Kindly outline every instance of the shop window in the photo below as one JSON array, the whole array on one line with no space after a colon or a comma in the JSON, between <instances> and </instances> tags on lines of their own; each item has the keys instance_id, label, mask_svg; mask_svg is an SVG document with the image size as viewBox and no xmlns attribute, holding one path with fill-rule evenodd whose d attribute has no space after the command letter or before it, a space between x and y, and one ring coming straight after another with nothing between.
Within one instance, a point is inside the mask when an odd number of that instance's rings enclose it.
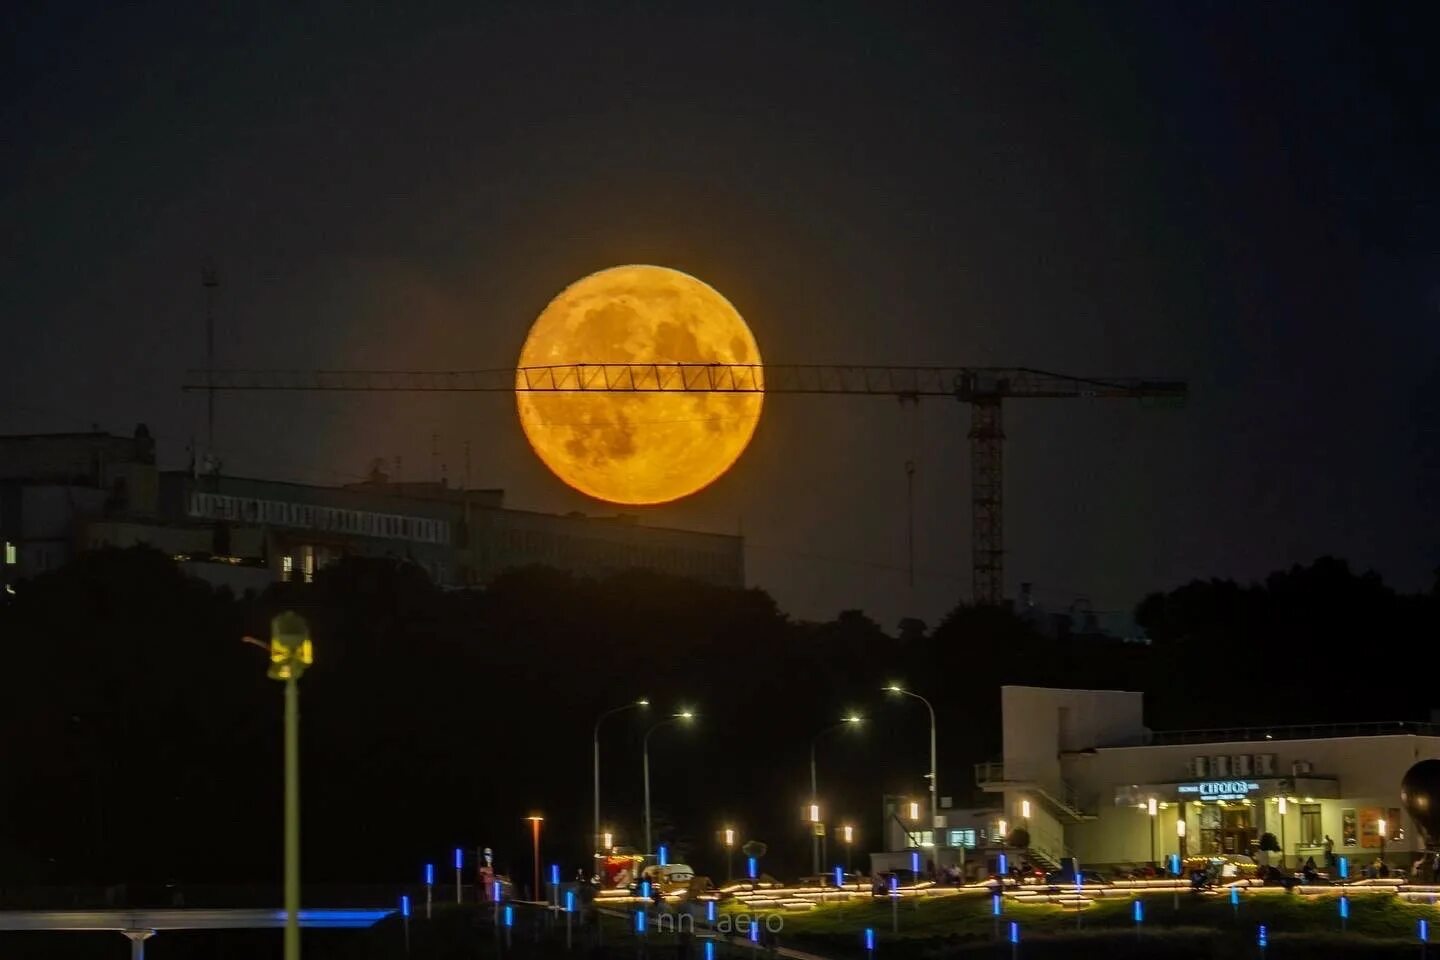
<instances>
[{"instance_id":1,"label":"shop window","mask_svg":"<svg viewBox=\"0 0 1440 960\"><path fill-rule=\"evenodd\" d=\"M1320 846L1323 842L1323 834L1321 824L1321 806L1317 804L1305 804L1300 806L1300 846Z\"/></svg>"},{"instance_id":2,"label":"shop window","mask_svg":"<svg viewBox=\"0 0 1440 960\"><path fill-rule=\"evenodd\" d=\"M4 545L4 561L6 565L12 566L17 564L17 550L15 544L7 541Z\"/></svg>"}]
</instances>

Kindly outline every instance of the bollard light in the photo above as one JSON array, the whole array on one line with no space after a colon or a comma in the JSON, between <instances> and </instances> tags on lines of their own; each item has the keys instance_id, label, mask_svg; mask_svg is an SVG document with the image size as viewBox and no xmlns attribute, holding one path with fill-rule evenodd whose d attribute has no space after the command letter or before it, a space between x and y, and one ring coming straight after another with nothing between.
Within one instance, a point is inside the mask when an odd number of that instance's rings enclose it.
<instances>
[{"instance_id":1,"label":"bollard light","mask_svg":"<svg viewBox=\"0 0 1440 960\"><path fill-rule=\"evenodd\" d=\"M514 909L512 905L506 905L504 908L504 925L507 927L513 927L514 923Z\"/></svg>"},{"instance_id":2,"label":"bollard light","mask_svg":"<svg viewBox=\"0 0 1440 960\"><path fill-rule=\"evenodd\" d=\"M998 858L998 872L1002 877L1008 873L1008 861L1007 856L1003 853L1001 853Z\"/></svg>"},{"instance_id":3,"label":"bollard light","mask_svg":"<svg viewBox=\"0 0 1440 960\"><path fill-rule=\"evenodd\" d=\"M1266 925L1262 924L1258 925L1257 938L1257 945L1264 949L1268 944L1268 938Z\"/></svg>"},{"instance_id":4,"label":"bollard light","mask_svg":"<svg viewBox=\"0 0 1440 960\"><path fill-rule=\"evenodd\" d=\"M992 897L992 915L996 917L1000 916L1002 913L1002 897L998 894L994 894Z\"/></svg>"},{"instance_id":5,"label":"bollard light","mask_svg":"<svg viewBox=\"0 0 1440 960\"><path fill-rule=\"evenodd\" d=\"M1133 903L1133 920L1137 925L1143 922L1143 902L1137 898Z\"/></svg>"},{"instance_id":6,"label":"bollard light","mask_svg":"<svg viewBox=\"0 0 1440 960\"><path fill-rule=\"evenodd\" d=\"M1418 938L1421 943L1428 943L1428 922L1425 918L1418 919L1417 932Z\"/></svg>"},{"instance_id":7,"label":"bollard light","mask_svg":"<svg viewBox=\"0 0 1440 960\"><path fill-rule=\"evenodd\" d=\"M410 897L407 895L402 895L400 899L401 914L403 918L409 918L411 914L410 907Z\"/></svg>"},{"instance_id":8,"label":"bollard light","mask_svg":"<svg viewBox=\"0 0 1440 960\"><path fill-rule=\"evenodd\" d=\"M715 944L713 940L707 939L704 944L704 960L715 960Z\"/></svg>"},{"instance_id":9,"label":"bollard light","mask_svg":"<svg viewBox=\"0 0 1440 960\"><path fill-rule=\"evenodd\" d=\"M668 849L666 844L660 844L658 848L658 863L660 866L664 866L668 865Z\"/></svg>"},{"instance_id":10,"label":"bollard light","mask_svg":"<svg viewBox=\"0 0 1440 960\"><path fill-rule=\"evenodd\" d=\"M752 943L759 943L759 923L752 920L749 930L749 938Z\"/></svg>"},{"instance_id":11,"label":"bollard light","mask_svg":"<svg viewBox=\"0 0 1440 960\"><path fill-rule=\"evenodd\" d=\"M867 951L873 951L875 948L875 933L874 928L867 927L864 932L864 937L865 947Z\"/></svg>"},{"instance_id":12,"label":"bollard light","mask_svg":"<svg viewBox=\"0 0 1440 960\"><path fill-rule=\"evenodd\" d=\"M1235 886L1230 886L1230 902L1232 906L1237 906L1239 898L1239 888Z\"/></svg>"},{"instance_id":13,"label":"bollard light","mask_svg":"<svg viewBox=\"0 0 1440 960\"><path fill-rule=\"evenodd\" d=\"M644 934L646 931L646 919L643 911L636 911L635 916L635 932L638 934Z\"/></svg>"},{"instance_id":14,"label":"bollard light","mask_svg":"<svg viewBox=\"0 0 1440 960\"><path fill-rule=\"evenodd\" d=\"M560 884L560 868L558 864L551 864L551 884L557 886Z\"/></svg>"},{"instance_id":15,"label":"bollard light","mask_svg":"<svg viewBox=\"0 0 1440 960\"><path fill-rule=\"evenodd\" d=\"M1342 894L1339 900L1339 915L1342 920L1349 918L1349 908L1348 897Z\"/></svg>"},{"instance_id":16,"label":"bollard light","mask_svg":"<svg viewBox=\"0 0 1440 960\"><path fill-rule=\"evenodd\" d=\"M748 870L748 877L753 880L757 878L758 874L758 865L756 857L749 857L747 866Z\"/></svg>"},{"instance_id":17,"label":"bollard light","mask_svg":"<svg viewBox=\"0 0 1440 960\"><path fill-rule=\"evenodd\" d=\"M834 867L834 876L835 884L837 888L843 887L843 869L839 866Z\"/></svg>"},{"instance_id":18,"label":"bollard light","mask_svg":"<svg viewBox=\"0 0 1440 960\"><path fill-rule=\"evenodd\" d=\"M1017 921L1010 921L1010 935L1009 942L1012 944L1019 944L1019 929Z\"/></svg>"},{"instance_id":19,"label":"bollard light","mask_svg":"<svg viewBox=\"0 0 1440 960\"><path fill-rule=\"evenodd\" d=\"M1338 871L1340 879L1348 879L1348 858L1342 855L1338 860Z\"/></svg>"},{"instance_id":20,"label":"bollard light","mask_svg":"<svg viewBox=\"0 0 1440 960\"><path fill-rule=\"evenodd\" d=\"M918 851L914 851L911 855L911 869L917 882L919 878L920 868L920 855Z\"/></svg>"},{"instance_id":21,"label":"bollard light","mask_svg":"<svg viewBox=\"0 0 1440 960\"><path fill-rule=\"evenodd\" d=\"M651 895L651 883L647 880L643 880L640 885L640 889L642 897L649 899Z\"/></svg>"},{"instance_id":22,"label":"bollard light","mask_svg":"<svg viewBox=\"0 0 1440 960\"><path fill-rule=\"evenodd\" d=\"M891 896L898 896L898 877L893 874L889 878L889 891Z\"/></svg>"},{"instance_id":23,"label":"bollard light","mask_svg":"<svg viewBox=\"0 0 1440 960\"><path fill-rule=\"evenodd\" d=\"M424 881L427 886L433 886L434 882L434 863L426 863L424 870Z\"/></svg>"},{"instance_id":24,"label":"bollard light","mask_svg":"<svg viewBox=\"0 0 1440 960\"><path fill-rule=\"evenodd\" d=\"M1174 853L1169 856L1171 866L1170 871L1172 875L1178 876L1180 872L1180 858L1178 853Z\"/></svg>"},{"instance_id":25,"label":"bollard light","mask_svg":"<svg viewBox=\"0 0 1440 960\"><path fill-rule=\"evenodd\" d=\"M706 918L707 922L713 924L716 922L717 910L717 905L715 900L709 900L706 905Z\"/></svg>"},{"instance_id":26,"label":"bollard light","mask_svg":"<svg viewBox=\"0 0 1440 960\"><path fill-rule=\"evenodd\" d=\"M463 869L463 848L456 848L454 852L454 868L458 871Z\"/></svg>"},{"instance_id":27,"label":"bollard light","mask_svg":"<svg viewBox=\"0 0 1440 960\"><path fill-rule=\"evenodd\" d=\"M575 892L572 889L565 892L565 911L568 913L574 913Z\"/></svg>"}]
</instances>

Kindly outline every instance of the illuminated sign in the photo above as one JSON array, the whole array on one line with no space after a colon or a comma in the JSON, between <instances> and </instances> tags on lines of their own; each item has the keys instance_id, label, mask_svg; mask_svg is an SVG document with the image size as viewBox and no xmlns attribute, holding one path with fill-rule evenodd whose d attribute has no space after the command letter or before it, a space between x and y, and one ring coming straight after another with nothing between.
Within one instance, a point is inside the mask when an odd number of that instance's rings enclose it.
<instances>
[{"instance_id":1,"label":"illuminated sign","mask_svg":"<svg viewBox=\"0 0 1440 960\"><path fill-rule=\"evenodd\" d=\"M1177 791L1182 795L1202 800L1232 800L1243 799L1260 789L1260 785L1255 782L1243 780L1222 780L1180 784Z\"/></svg>"}]
</instances>

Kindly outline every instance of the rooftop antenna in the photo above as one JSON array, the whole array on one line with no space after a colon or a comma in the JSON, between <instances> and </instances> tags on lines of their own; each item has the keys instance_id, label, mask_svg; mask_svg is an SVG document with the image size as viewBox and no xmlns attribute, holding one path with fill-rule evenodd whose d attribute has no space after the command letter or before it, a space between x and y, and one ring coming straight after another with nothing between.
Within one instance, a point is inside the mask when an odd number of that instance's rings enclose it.
<instances>
[{"instance_id":1,"label":"rooftop antenna","mask_svg":"<svg viewBox=\"0 0 1440 960\"><path fill-rule=\"evenodd\" d=\"M206 459L213 457L215 446L214 428L215 424L215 390L214 381L215 359L215 306L219 284L217 268L208 260L202 267L201 272L202 287L204 291L204 304L206 327L207 422L206 443Z\"/></svg>"}]
</instances>

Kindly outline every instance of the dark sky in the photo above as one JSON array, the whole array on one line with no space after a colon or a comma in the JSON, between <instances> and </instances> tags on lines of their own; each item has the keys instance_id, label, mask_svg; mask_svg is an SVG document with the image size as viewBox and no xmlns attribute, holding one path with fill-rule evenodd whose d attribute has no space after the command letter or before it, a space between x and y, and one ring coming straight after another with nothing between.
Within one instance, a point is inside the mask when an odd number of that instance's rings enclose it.
<instances>
[{"instance_id":1,"label":"dark sky","mask_svg":"<svg viewBox=\"0 0 1440 960\"><path fill-rule=\"evenodd\" d=\"M1032 580L1041 599L1127 609L1145 592L1209 574L1242 577L1334 552L1408 590L1427 586L1440 557L1440 145L1433 21L1426 4L524 3L455 5L231 5L6 5L12 59L1 84L0 431L151 427L173 465L204 422L202 401L177 390L184 370L202 360L200 265L209 256L221 268L221 366L483 368L512 364L531 320L554 293L583 274L620 262L664 263L701 276L737 304L770 361L1027 365L1083 374L1187 376L1193 400L1181 411L1117 402L1016 401L1007 407L1007 589ZM751 450L723 481L686 502L646 512L646 522L747 533L750 577L801 617L863 606L889 627L906 612L932 621L969 590L968 410L939 400L911 414L889 399L771 397ZM474 485L504 486L515 507L600 510L554 480L528 451L506 396L328 396L223 395L220 446L228 472L335 483L360 476L373 456L403 456L407 477L429 477L433 433L454 480L470 443ZM917 460L918 584L905 587L904 461Z\"/></svg>"}]
</instances>

